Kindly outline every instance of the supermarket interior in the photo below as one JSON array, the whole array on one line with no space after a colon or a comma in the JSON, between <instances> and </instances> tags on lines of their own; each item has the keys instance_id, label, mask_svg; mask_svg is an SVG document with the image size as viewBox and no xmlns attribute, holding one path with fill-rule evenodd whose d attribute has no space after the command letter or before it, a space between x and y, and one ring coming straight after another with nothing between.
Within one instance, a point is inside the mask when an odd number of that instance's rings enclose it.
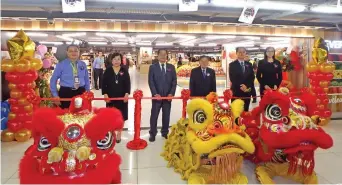
<instances>
[{"instance_id":1,"label":"supermarket interior","mask_svg":"<svg viewBox=\"0 0 342 185\"><path fill-rule=\"evenodd\" d=\"M1 184L118 184L206 184L291 184L295 183L314 184L342 184L342 70L342 3L338 0L329 1L315 0L275 0L269 1L253 0L45 0L1 0L1 68L2 72L1 127ZM77 69L83 71L83 66L79 67L80 62L85 63L90 93L74 95L69 109L59 109L50 87L51 83L56 83L57 89L63 89L62 78L72 78L71 68L75 78L74 67L68 64L69 74L60 67L65 63L73 62L69 50L74 47L78 50ZM127 120L123 122L120 110L110 108L101 110L109 105L104 99L100 81L112 67L114 76L109 83L118 84L117 78L122 78L125 64L130 78ZM203 55L208 61L208 67L214 71L216 94L211 93L206 97L190 97L191 81L195 81L195 70L203 67ZM268 59L280 62L281 84L261 96L264 86L256 77ZM246 62L241 70L243 80L250 63L253 79L251 87L255 89L255 95L243 90L248 96L240 96L233 88L236 81L232 67L242 61ZM162 88L168 85L169 78L175 79L175 91L171 103L167 100L150 100L156 97L154 83L160 80ZM157 135L151 141L152 119L158 101L163 102L161 113L157 112ZM170 104L169 135L164 135L164 104ZM231 102L232 97L251 100L248 112L243 110L243 105ZM121 53L121 72L116 73L114 53ZM162 63L161 50L166 52L166 72ZM100 77L94 61L102 61ZM203 72L203 87L207 84L206 78L211 78L210 74ZM123 129L120 142L115 131ZM53 80L56 73L60 73L59 82ZM268 57L270 48L274 50L274 57ZM176 74L171 77L173 66ZM246 51L243 57L239 49ZM125 103L126 99L116 100ZM167 76L154 77L159 74Z\"/></svg>"}]
</instances>

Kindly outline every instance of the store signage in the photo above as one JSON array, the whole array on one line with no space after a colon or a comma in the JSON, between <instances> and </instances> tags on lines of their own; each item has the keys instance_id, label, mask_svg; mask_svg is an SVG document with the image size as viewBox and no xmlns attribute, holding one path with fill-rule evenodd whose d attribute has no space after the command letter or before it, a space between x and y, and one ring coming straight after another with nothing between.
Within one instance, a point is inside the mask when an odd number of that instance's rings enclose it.
<instances>
[{"instance_id":1,"label":"store signage","mask_svg":"<svg viewBox=\"0 0 342 185\"><path fill-rule=\"evenodd\" d=\"M331 104L335 104L342 103L342 98L337 98L337 96L335 96L330 99L329 100L330 105Z\"/></svg>"},{"instance_id":2,"label":"store signage","mask_svg":"<svg viewBox=\"0 0 342 185\"><path fill-rule=\"evenodd\" d=\"M81 12L85 11L85 0L61 0L62 2L62 9L63 13L74 13Z\"/></svg>"},{"instance_id":3,"label":"store signage","mask_svg":"<svg viewBox=\"0 0 342 185\"><path fill-rule=\"evenodd\" d=\"M179 0L179 11L198 11L198 2L197 4L196 0Z\"/></svg>"},{"instance_id":4,"label":"store signage","mask_svg":"<svg viewBox=\"0 0 342 185\"><path fill-rule=\"evenodd\" d=\"M259 8L260 7L255 4L249 4L245 6L242 12L238 21L241 22L249 24L253 24L252 23L256 15Z\"/></svg>"},{"instance_id":5,"label":"store signage","mask_svg":"<svg viewBox=\"0 0 342 185\"><path fill-rule=\"evenodd\" d=\"M325 40L329 49L342 49L342 40L336 40L330 41L332 40Z\"/></svg>"}]
</instances>

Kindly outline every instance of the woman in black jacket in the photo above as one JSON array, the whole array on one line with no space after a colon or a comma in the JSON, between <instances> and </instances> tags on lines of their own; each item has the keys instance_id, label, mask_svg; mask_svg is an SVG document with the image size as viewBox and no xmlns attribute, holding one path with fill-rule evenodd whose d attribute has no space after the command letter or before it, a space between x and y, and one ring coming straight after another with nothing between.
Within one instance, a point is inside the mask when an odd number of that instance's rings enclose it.
<instances>
[{"instance_id":1,"label":"woman in black jacket","mask_svg":"<svg viewBox=\"0 0 342 185\"><path fill-rule=\"evenodd\" d=\"M259 61L258 65L257 74L256 76L260 84L260 95L263 96L264 94L264 90L271 89L275 90L278 89L282 81L282 68L281 63L277 60L275 58L275 49L272 47L267 47L265 52L264 55L264 59L260 61Z\"/></svg>"}]
</instances>

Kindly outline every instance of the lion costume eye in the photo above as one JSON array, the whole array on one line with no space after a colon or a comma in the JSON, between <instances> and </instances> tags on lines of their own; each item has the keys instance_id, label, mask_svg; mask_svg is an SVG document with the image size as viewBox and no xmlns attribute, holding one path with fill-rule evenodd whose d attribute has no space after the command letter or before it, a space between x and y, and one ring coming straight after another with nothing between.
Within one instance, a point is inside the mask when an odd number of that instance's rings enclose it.
<instances>
[{"instance_id":1,"label":"lion costume eye","mask_svg":"<svg viewBox=\"0 0 342 185\"><path fill-rule=\"evenodd\" d=\"M198 124L200 124L204 123L206 119L206 115L204 111L202 110L197 110L196 112L195 110L194 117L194 122Z\"/></svg>"},{"instance_id":2,"label":"lion costume eye","mask_svg":"<svg viewBox=\"0 0 342 185\"><path fill-rule=\"evenodd\" d=\"M38 149L38 151L45 151L51 147L51 145L48 140L47 138L43 137L42 136L39 142Z\"/></svg>"},{"instance_id":3,"label":"lion costume eye","mask_svg":"<svg viewBox=\"0 0 342 185\"><path fill-rule=\"evenodd\" d=\"M97 148L101 149L102 150L106 150L110 148L112 146L113 142L113 136L112 132L108 132L105 137L106 138L97 141Z\"/></svg>"},{"instance_id":4,"label":"lion costume eye","mask_svg":"<svg viewBox=\"0 0 342 185\"><path fill-rule=\"evenodd\" d=\"M269 105L266 108L266 118L270 119L271 120L280 120L282 116L281 108L277 105L273 104Z\"/></svg>"}]
</instances>

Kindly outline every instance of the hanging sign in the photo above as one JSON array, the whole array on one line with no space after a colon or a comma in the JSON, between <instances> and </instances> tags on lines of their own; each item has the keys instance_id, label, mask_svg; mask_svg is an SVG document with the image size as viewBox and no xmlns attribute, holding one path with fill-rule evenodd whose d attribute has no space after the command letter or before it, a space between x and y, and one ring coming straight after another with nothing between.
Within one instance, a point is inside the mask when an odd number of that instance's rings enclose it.
<instances>
[{"instance_id":1,"label":"hanging sign","mask_svg":"<svg viewBox=\"0 0 342 185\"><path fill-rule=\"evenodd\" d=\"M259 6L245 6L242 12L238 21L241 22L249 24L253 24L252 23L256 15L259 8L257 7Z\"/></svg>"},{"instance_id":2,"label":"hanging sign","mask_svg":"<svg viewBox=\"0 0 342 185\"><path fill-rule=\"evenodd\" d=\"M63 13L71 13L84 12L85 10L85 0L61 0L62 2L62 9Z\"/></svg>"},{"instance_id":3,"label":"hanging sign","mask_svg":"<svg viewBox=\"0 0 342 185\"><path fill-rule=\"evenodd\" d=\"M179 11L198 11L198 2L197 4L196 0L179 0Z\"/></svg>"}]
</instances>

